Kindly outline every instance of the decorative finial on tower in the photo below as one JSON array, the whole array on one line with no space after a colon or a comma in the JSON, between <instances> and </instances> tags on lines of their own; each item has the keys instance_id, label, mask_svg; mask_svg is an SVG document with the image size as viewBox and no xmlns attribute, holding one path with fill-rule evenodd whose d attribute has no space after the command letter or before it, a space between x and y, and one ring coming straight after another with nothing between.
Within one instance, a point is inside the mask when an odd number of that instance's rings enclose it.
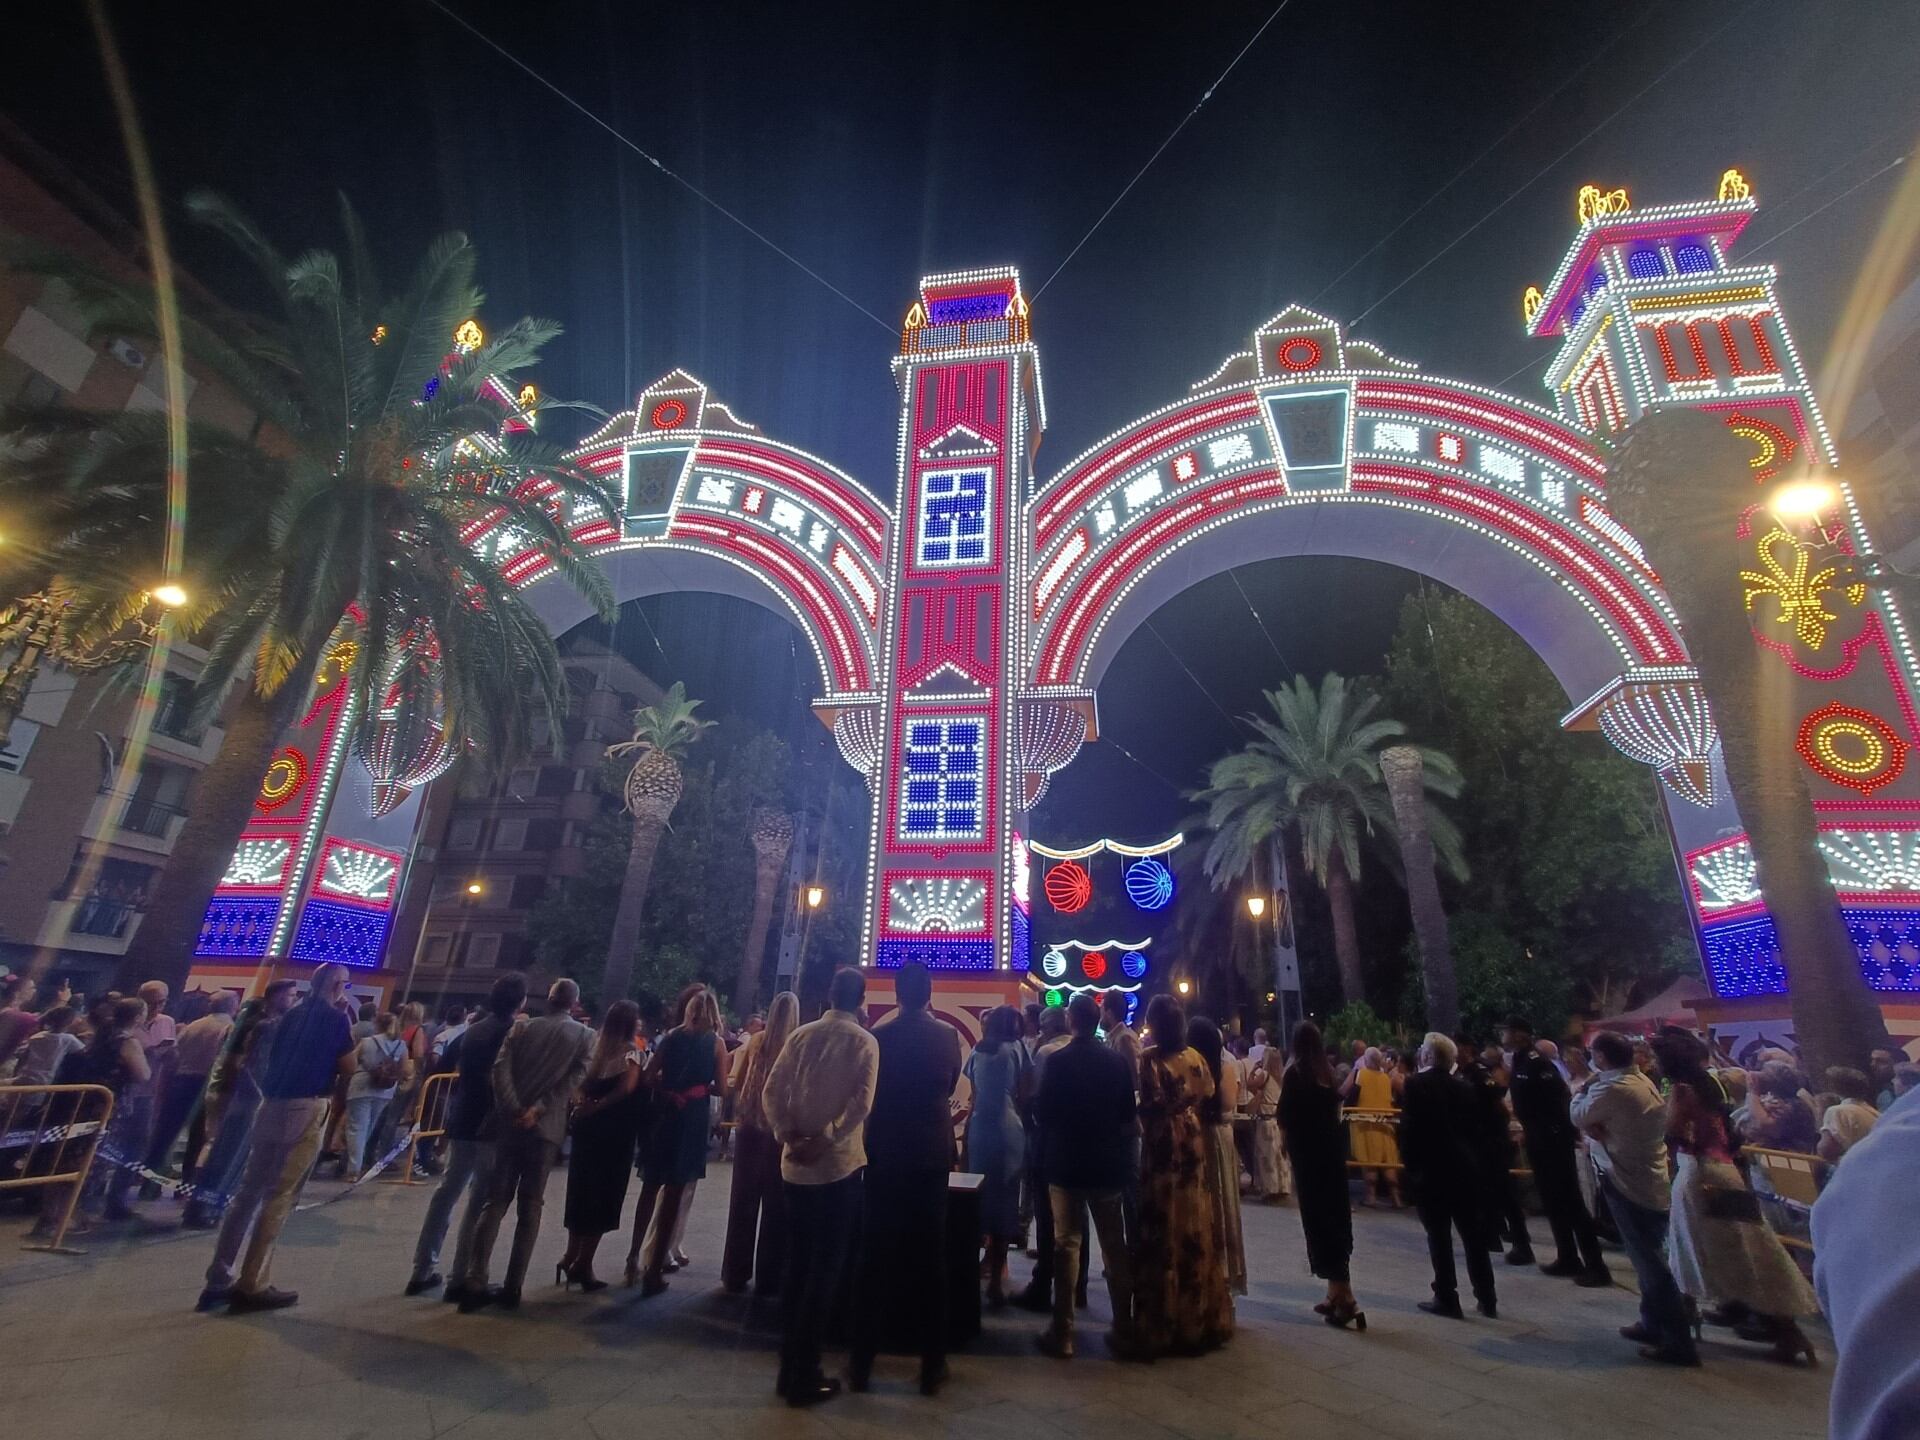
<instances>
[{"instance_id":1,"label":"decorative finial on tower","mask_svg":"<svg viewBox=\"0 0 1920 1440\"><path fill-rule=\"evenodd\" d=\"M911 307L905 319L904 326L909 330L921 328L926 324L925 310L921 302L916 300Z\"/></svg>"},{"instance_id":2,"label":"decorative finial on tower","mask_svg":"<svg viewBox=\"0 0 1920 1440\"><path fill-rule=\"evenodd\" d=\"M1524 321L1527 326L1531 327L1544 301L1543 293L1538 286L1528 286L1524 291L1522 300Z\"/></svg>"},{"instance_id":3,"label":"decorative finial on tower","mask_svg":"<svg viewBox=\"0 0 1920 1440\"><path fill-rule=\"evenodd\" d=\"M1729 168L1722 175L1719 186L1718 199L1722 202L1744 200L1752 198L1751 186L1738 168Z\"/></svg>"},{"instance_id":4,"label":"decorative finial on tower","mask_svg":"<svg viewBox=\"0 0 1920 1440\"><path fill-rule=\"evenodd\" d=\"M1577 195L1577 217L1584 226L1606 216L1624 214L1631 208L1626 188L1617 188L1609 192L1602 192L1597 186L1589 184L1581 187Z\"/></svg>"}]
</instances>

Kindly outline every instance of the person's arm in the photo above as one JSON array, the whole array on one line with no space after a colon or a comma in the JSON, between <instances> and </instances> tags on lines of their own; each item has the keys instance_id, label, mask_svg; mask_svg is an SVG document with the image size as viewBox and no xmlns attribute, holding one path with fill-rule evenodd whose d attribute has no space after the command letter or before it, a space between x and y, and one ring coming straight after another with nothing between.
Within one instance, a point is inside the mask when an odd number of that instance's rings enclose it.
<instances>
[{"instance_id":1,"label":"person's arm","mask_svg":"<svg viewBox=\"0 0 1920 1440\"><path fill-rule=\"evenodd\" d=\"M152 1077L152 1071L145 1049L137 1039L129 1036L122 1040L119 1051L121 1063L133 1083L144 1083Z\"/></svg>"},{"instance_id":2,"label":"person's arm","mask_svg":"<svg viewBox=\"0 0 1920 1440\"><path fill-rule=\"evenodd\" d=\"M870 1043L859 1047L854 1088L844 1108L823 1130L823 1137L832 1144L864 1125L871 1110L877 1084L878 1046Z\"/></svg>"},{"instance_id":3,"label":"person's arm","mask_svg":"<svg viewBox=\"0 0 1920 1440\"><path fill-rule=\"evenodd\" d=\"M509 1033L496 1054L490 1073L490 1080L494 1093L496 1106L501 1114L512 1117L512 1122L521 1129L529 1128L537 1122L539 1111L522 1100L514 1083L512 1053L513 1047L523 1030L517 1024Z\"/></svg>"},{"instance_id":4,"label":"person's arm","mask_svg":"<svg viewBox=\"0 0 1920 1440\"><path fill-rule=\"evenodd\" d=\"M790 1093L796 1071L796 1056L800 1048L790 1036L768 1075L762 1090L761 1105L773 1137L784 1145L795 1138L789 1107Z\"/></svg>"},{"instance_id":5,"label":"person's arm","mask_svg":"<svg viewBox=\"0 0 1920 1440\"><path fill-rule=\"evenodd\" d=\"M723 1094L732 1087L733 1082L730 1073L730 1059L724 1038L716 1031L712 1037L715 1050L715 1080L713 1088L716 1094ZM743 1054L746 1048L744 1044L739 1048Z\"/></svg>"}]
</instances>

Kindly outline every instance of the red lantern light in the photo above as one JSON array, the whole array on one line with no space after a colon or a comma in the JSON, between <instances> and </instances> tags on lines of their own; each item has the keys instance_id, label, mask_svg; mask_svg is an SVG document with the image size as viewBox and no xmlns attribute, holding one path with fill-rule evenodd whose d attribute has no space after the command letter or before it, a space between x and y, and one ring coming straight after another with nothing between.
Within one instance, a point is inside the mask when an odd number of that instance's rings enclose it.
<instances>
[{"instance_id":1,"label":"red lantern light","mask_svg":"<svg viewBox=\"0 0 1920 1440\"><path fill-rule=\"evenodd\" d=\"M1103 953L1098 951L1087 951L1082 958L1081 967L1087 979L1096 982L1103 978L1107 970L1107 962Z\"/></svg>"},{"instance_id":2,"label":"red lantern light","mask_svg":"<svg viewBox=\"0 0 1920 1440\"><path fill-rule=\"evenodd\" d=\"M1053 866L1047 873L1043 886L1048 900L1055 910L1069 914L1078 912L1089 903L1092 893L1091 877L1083 867L1071 860Z\"/></svg>"}]
</instances>

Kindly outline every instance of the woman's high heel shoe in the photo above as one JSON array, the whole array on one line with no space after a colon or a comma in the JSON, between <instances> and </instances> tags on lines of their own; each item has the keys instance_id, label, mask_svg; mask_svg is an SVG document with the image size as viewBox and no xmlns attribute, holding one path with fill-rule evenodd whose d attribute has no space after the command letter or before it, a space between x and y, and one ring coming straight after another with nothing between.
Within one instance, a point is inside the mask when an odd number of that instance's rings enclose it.
<instances>
[{"instance_id":1,"label":"woman's high heel shoe","mask_svg":"<svg viewBox=\"0 0 1920 1440\"><path fill-rule=\"evenodd\" d=\"M1789 1321L1777 1332L1772 1349L1768 1353L1767 1358L1783 1364L1795 1364L1803 1358L1810 1368L1818 1368L1818 1357L1810 1340L1795 1322Z\"/></svg>"},{"instance_id":2,"label":"woman's high heel shoe","mask_svg":"<svg viewBox=\"0 0 1920 1440\"><path fill-rule=\"evenodd\" d=\"M1362 1334L1366 1331L1367 1325L1365 1313L1357 1305L1345 1308L1334 1307L1329 1309L1324 1317L1326 1323L1332 1327L1345 1329L1350 1325Z\"/></svg>"},{"instance_id":3,"label":"woman's high heel shoe","mask_svg":"<svg viewBox=\"0 0 1920 1440\"><path fill-rule=\"evenodd\" d=\"M556 1266L556 1273L555 1284L564 1290L569 1288L573 1277L569 1266L564 1262L558 1262Z\"/></svg>"},{"instance_id":4,"label":"woman's high heel shoe","mask_svg":"<svg viewBox=\"0 0 1920 1440\"><path fill-rule=\"evenodd\" d=\"M626 1259L624 1270L624 1284L626 1288L633 1288L639 1283L640 1271L640 1258L638 1252L632 1252Z\"/></svg>"},{"instance_id":5,"label":"woman's high heel shoe","mask_svg":"<svg viewBox=\"0 0 1920 1440\"><path fill-rule=\"evenodd\" d=\"M577 1267L568 1274L571 1282L578 1283L583 1293L591 1294L607 1289L609 1282L599 1279L592 1275L591 1271L582 1267Z\"/></svg>"}]
</instances>

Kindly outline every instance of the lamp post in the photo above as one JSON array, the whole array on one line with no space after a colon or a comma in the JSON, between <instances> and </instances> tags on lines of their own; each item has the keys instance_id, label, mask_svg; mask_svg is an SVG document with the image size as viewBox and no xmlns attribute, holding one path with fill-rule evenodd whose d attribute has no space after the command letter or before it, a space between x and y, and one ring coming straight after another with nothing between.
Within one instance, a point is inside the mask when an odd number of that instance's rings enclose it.
<instances>
[{"instance_id":1,"label":"lamp post","mask_svg":"<svg viewBox=\"0 0 1920 1440\"><path fill-rule=\"evenodd\" d=\"M81 673L88 673L129 660L152 645L159 629L156 621L141 613L130 620L130 633L119 634L90 648L77 644L67 628L68 613L78 597L56 578L45 589L22 597L0 612L0 645L19 647L0 676L0 750L10 743L12 726L22 710L43 662ZM188 603L189 595L178 583L167 582L146 593L147 602L175 611Z\"/></svg>"},{"instance_id":2,"label":"lamp post","mask_svg":"<svg viewBox=\"0 0 1920 1440\"><path fill-rule=\"evenodd\" d=\"M792 982L797 993L803 981L814 915L822 906L826 897L825 888L816 882L802 887L797 897L800 909L801 929L800 942Z\"/></svg>"},{"instance_id":3,"label":"lamp post","mask_svg":"<svg viewBox=\"0 0 1920 1440\"><path fill-rule=\"evenodd\" d=\"M1266 899L1263 895L1253 894L1247 896L1245 902L1248 913L1256 922L1264 915L1266 908Z\"/></svg>"}]
</instances>

